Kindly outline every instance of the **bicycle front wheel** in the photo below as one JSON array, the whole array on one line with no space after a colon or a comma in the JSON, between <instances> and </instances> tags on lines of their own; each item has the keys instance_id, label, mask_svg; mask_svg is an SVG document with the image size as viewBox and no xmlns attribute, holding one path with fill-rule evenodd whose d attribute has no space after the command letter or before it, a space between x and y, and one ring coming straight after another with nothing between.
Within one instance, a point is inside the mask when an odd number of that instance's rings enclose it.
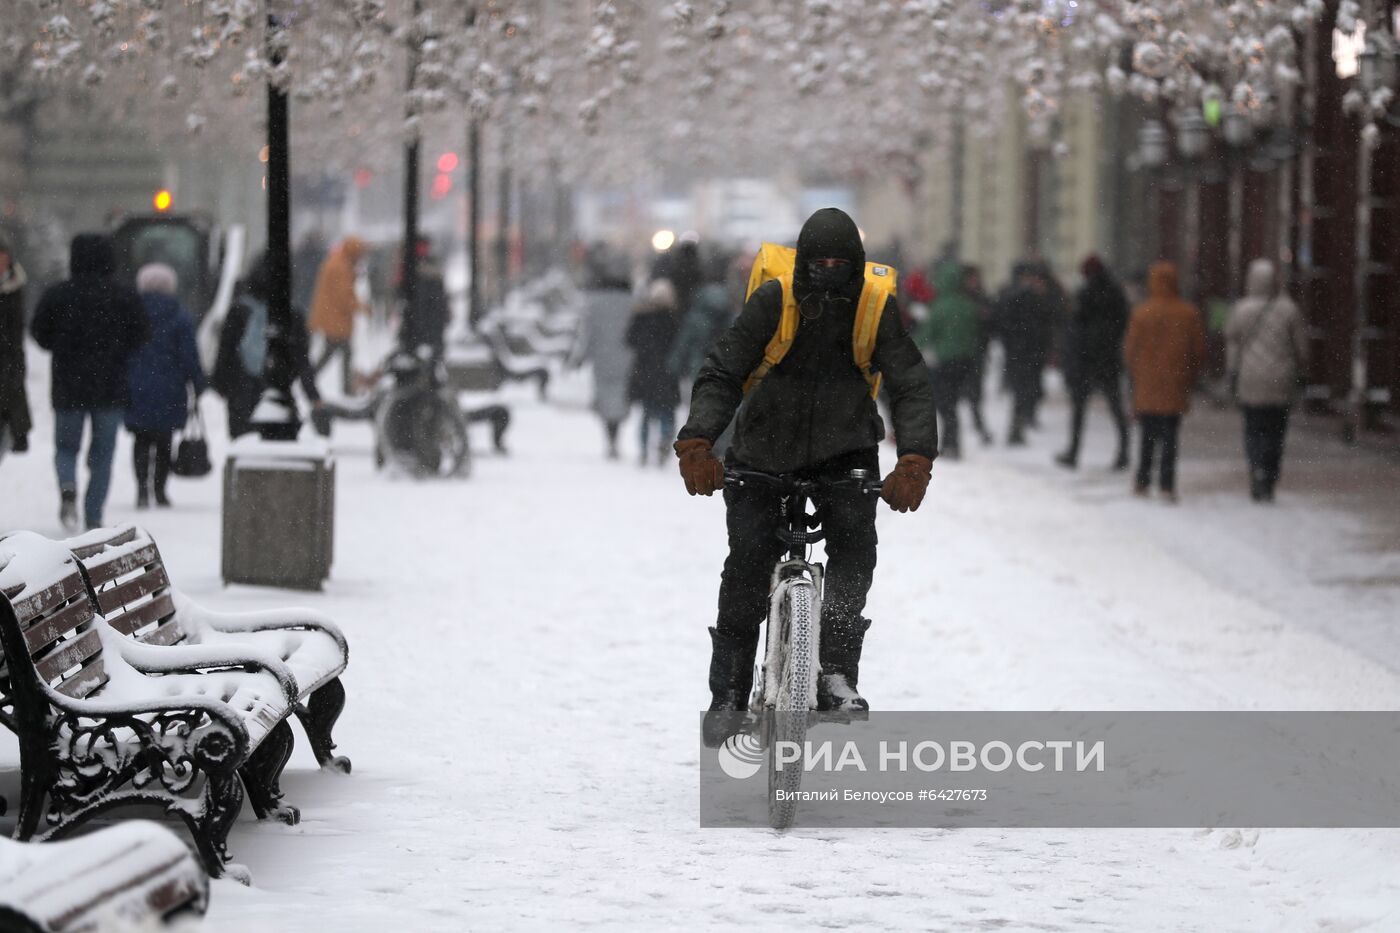
<instances>
[{"instance_id":1,"label":"bicycle front wheel","mask_svg":"<svg viewBox=\"0 0 1400 933\"><path fill-rule=\"evenodd\" d=\"M773 725L768 745L769 823L774 829L785 829L792 825L798 802L791 796L800 789L803 771L801 759L779 766L774 760L781 742L788 748L801 748L805 740L816 673L816 635L814 622L815 588L811 582L804 580L790 583L780 606L778 622L782 638L783 664L778 683Z\"/></svg>"}]
</instances>

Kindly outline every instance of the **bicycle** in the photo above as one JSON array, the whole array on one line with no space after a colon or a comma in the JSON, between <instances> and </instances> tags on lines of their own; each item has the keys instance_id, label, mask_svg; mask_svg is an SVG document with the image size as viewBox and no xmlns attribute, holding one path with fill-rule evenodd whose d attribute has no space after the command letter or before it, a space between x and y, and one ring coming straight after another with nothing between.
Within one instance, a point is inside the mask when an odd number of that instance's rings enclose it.
<instances>
[{"instance_id":1,"label":"bicycle","mask_svg":"<svg viewBox=\"0 0 1400 933\"><path fill-rule=\"evenodd\" d=\"M324 404L314 416L323 419L327 434L331 420L370 421L375 429L375 464L379 469L391 462L409 474L418 477L464 477L470 474L471 457L466 428L467 419L447 383L443 364L426 352L414 353L398 350L387 358L382 374L366 400L354 405ZM502 429L497 428L498 447Z\"/></svg>"},{"instance_id":2,"label":"bicycle","mask_svg":"<svg viewBox=\"0 0 1400 933\"><path fill-rule=\"evenodd\" d=\"M765 749L768 784L769 824L777 830L791 826L796 810L795 792L801 788L802 763L780 768L774 758L778 743L794 743L801 748L807 733L810 711L816 709L824 567L808 559L809 546L824 540L820 511L808 513L808 504L814 493L824 489L854 488L864 495L879 494L882 484L869 469L852 469L844 478L829 480L802 478L792 474L776 475L753 470L726 468L725 486L742 488L753 483L780 492L782 520L776 534L789 551L773 570L762 670L749 708L760 717L760 743Z\"/></svg>"}]
</instances>

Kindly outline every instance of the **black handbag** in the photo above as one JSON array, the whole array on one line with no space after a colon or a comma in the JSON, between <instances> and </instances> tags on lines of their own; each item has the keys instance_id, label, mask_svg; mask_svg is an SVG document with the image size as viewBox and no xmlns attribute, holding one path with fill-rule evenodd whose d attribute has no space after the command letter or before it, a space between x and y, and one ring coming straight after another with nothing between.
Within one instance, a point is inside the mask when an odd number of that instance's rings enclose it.
<instances>
[{"instance_id":1,"label":"black handbag","mask_svg":"<svg viewBox=\"0 0 1400 933\"><path fill-rule=\"evenodd\" d=\"M196 398L190 408L190 412L180 438L171 466L171 472L175 475L183 477L202 477L209 474L212 470L204 424Z\"/></svg>"}]
</instances>

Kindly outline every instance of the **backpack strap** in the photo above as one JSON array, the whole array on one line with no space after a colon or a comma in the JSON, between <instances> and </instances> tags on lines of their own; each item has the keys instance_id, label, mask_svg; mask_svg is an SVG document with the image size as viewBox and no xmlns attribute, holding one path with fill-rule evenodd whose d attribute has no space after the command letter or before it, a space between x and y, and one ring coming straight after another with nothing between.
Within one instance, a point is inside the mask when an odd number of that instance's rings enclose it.
<instances>
[{"instance_id":1,"label":"backpack strap","mask_svg":"<svg viewBox=\"0 0 1400 933\"><path fill-rule=\"evenodd\" d=\"M855 361L871 389L871 398L878 397L882 379L880 374L871 370L872 360L881 319L889 297L889 290L876 285L867 277L861 291L853 332L853 353Z\"/></svg>"},{"instance_id":2,"label":"backpack strap","mask_svg":"<svg viewBox=\"0 0 1400 933\"><path fill-rule=\"evenodd\" d=\"M750 375L743 385L743 391L746 395L757 386L774 366L781 362L795 340L800 316L793 290L791 274L777 277L782 289L783 305L778 327L766 347L763 360Z\"/></svg>"}]
</instances>

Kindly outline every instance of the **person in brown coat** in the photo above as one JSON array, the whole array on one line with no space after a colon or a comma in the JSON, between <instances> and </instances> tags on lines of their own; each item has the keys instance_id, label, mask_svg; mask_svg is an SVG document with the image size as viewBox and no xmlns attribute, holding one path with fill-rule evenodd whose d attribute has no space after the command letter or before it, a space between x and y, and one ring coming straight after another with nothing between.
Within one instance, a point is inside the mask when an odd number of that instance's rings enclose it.
<instances>
[{"instance_id":1,"label":"person in brown coat","mask_svg":"<svg viewBox=\"0 0 1400 933\"><path fill-rule=\"evenodd\" d=\"M1140 496L1148 493L1155 456L1160 448L1160 488L1165 499L1176 501L1175 476L1180 418L1189 408L1190 394L1204 362L1205 337L1199 309L1179 296L1177 270L1169 261L1154 264L1149 273L1147 299L1133 311L1124 341L1123 354L1133 385L1133 409L1141 428L1141 446L1134 491Z\"/></svg>"},{"instance_id":2,"label":"person in brown coat","mask_svg":"<svg viewBox=\"0 0 1400 933\"><path fill-rule=\"evenodd\" d=\"M312 297L308 328L313 333L322 335L325 342L319 358L314 365L313 371L318 374L335 355L341 357L343 374L343 392L351 393L351 363L350 354L355 315L368 310L355 292L356 266L365 253L365 243L357 237L351 236L340 241L321 265Z\"/></svg>"}]
</instances>

